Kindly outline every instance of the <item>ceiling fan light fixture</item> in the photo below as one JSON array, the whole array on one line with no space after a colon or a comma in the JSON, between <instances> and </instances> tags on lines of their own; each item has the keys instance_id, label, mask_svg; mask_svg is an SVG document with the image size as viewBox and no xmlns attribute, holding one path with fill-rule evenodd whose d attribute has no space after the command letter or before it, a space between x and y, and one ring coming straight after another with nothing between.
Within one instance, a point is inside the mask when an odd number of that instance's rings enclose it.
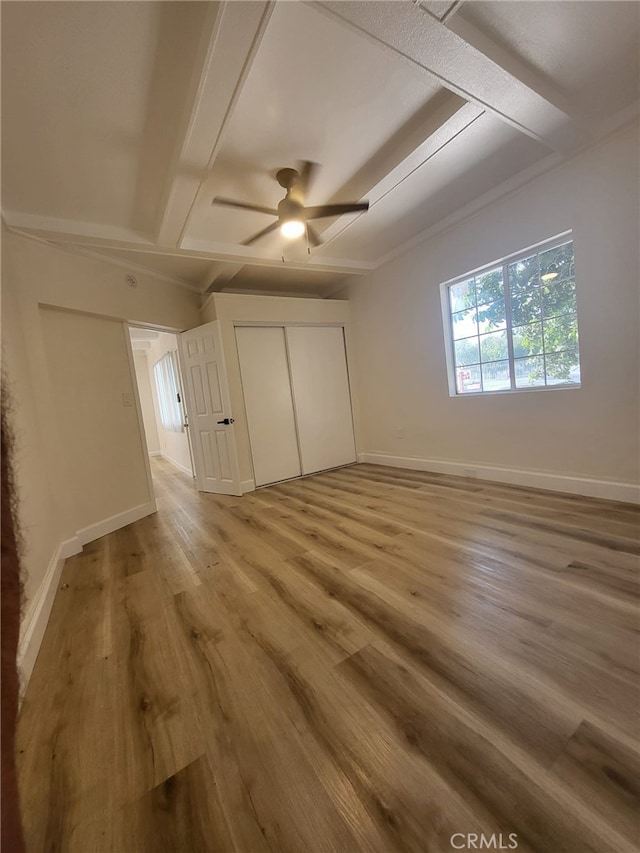
<instances>
[{"instance_id":1,"label":"ceiling fan light fixture","mask_svg":"<svg viewBox=\"0 0 640 853\"><path fill-rule=\"evenodd\" d=\"M302 236L305 231L305 225L303 221L299 219L289 219L281 224L280 229L282 234L285 238L292 239Z\"/></svg>"},{"instance_id":2,"label":"ceiling fan light fixture","mask_svg":"<svg viewBox=\"0 0 640 853\"><path fill-rule=\"evenodd\" d=\"M297 239L306 233L308 244L307 248L310 254L310 246L316 247L322 244L322 240L310 223L314 220L341 216L345 214L362 213L369 209L369 201L364 201L326 204L317 206L306 206L305 200L316 165L310 161L305 161L299 165L299 170L284 167L277 172L276 179L280 186L286 190L286 196L277 204L277 209L217 196L212 200L213 204L267 214L275 217L275 221L241 243L242 246L251 246L258 240L279 229L285 239Z\"/></svg>"}]
</instances>

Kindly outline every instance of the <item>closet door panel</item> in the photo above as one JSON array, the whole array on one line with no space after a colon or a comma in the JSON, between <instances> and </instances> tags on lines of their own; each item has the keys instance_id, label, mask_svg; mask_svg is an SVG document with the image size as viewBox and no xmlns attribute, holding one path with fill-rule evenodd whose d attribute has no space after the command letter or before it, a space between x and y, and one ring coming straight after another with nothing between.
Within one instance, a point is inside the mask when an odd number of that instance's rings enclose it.
<instances>
[{"instance_id":1,"label":"closet door panel","mask_svg":"<svg viewBox=\"0 0 640 853\"><path fill-rule=\"evenodd\" d=\"M298 476L301 472L284 332L283 327L236 327L236 336L253 463L256 486Z\"/></svg>"},{"instance_id":2,"label":"closet door panel","mask_svg":"<svg viewBox=\"0 0 640 853\"><path fill-rule=\"evenodd\" d=\"M288 327L286 331L294 402L302 466L302 473L306 474L355 462L356 458L349 384L346 361L343 329L339 327Z\"/></svg>"}]
</instances>

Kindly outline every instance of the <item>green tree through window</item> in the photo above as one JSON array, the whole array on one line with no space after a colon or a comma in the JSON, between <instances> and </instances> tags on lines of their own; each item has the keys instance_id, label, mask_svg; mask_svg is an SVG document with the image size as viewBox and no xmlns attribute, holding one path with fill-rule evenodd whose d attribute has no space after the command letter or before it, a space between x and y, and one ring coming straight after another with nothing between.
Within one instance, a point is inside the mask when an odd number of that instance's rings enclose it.
<instances>
[{"instance_id":1,"label":"green tree through window","mask_svg":"<svg viewBox=\"0 0 640 853\"><path fill-rule=\"evenodd\" d=\"M579 383L580 377L573 246L572 240L566 241L527 253L448 286L456 393L496 391Z\"/></svg>"}]
</instances>

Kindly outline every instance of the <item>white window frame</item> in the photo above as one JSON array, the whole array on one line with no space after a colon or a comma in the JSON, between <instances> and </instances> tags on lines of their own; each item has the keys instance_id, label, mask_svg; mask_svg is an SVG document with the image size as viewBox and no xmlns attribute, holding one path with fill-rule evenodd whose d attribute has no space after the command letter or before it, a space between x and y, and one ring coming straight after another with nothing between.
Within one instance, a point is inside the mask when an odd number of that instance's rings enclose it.
<instances>
[{"instance_id":1,"label":"white window frame","mask_svg":"<svg viewBox=\"0 0 640 853\"><path fill-rule=\"evenodd\" d=\"M580 358L581 382L562 383L529 387L516 387L510 300L510 291L508 285L507 266L517 261L573 241L573 231L567 231L554 237L533 245L441 283L440 290L449 395L456 398L484 397L494 395L575 389L580 389L582 380L582 367ZM499 390L486 390L459 392L457 389L453 331L449 293L450 287L498 267L502 267L505 296L505 314L511 387ZM576 297L576 318L578 310Z\"/></svg>"},{"instance_id":2,"label":"white window frame","mask_svg":"<svg viewBox=\"0 0 640 853\"><path fill-rule=\"evenodd\" d=\"M168 351L154 365L154 374L161 425L166 432L184 432L184 422L180 402L181 398L178 375L177 351Z\"/></svg>"}]
</instances>

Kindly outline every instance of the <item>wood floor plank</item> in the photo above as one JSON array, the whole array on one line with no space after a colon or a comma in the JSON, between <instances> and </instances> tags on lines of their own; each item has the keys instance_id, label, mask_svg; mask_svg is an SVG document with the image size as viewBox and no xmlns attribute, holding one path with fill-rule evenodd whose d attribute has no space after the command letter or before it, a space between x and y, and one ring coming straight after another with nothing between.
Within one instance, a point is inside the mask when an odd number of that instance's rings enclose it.
<instances>
[{"instance_id":1,"label":"wood floor plank","mask_svg":"<svg viewBox=\"0 0 640 853\"><path fill-rule=\"evenodd\" d=\"M373 644L358 652L340 665L387 713L410 746L437 768L443 777L464 790L466 800L477 803L478 810L485 807L497 823L497 832L514 832L526 847L535 850L560 850L579 853L621 850L619 836L607 837L605 826L598 838L580 815L569 809L569 802L560 796L560 790L545 790L525 774L498 749L489 749L486 740L462 720L434 701L420 679L401 663L392 659Z\"/></svg>"},{"instance_id":2,"label":"wood floor plank","mask_svg":"<svg viewBox=\"0 0 640 853\"><path fill-rule=\"evenodd\" d=\"M28 853L155 853L159 851L232 851L236 853L446 853L454 833L517 834L518 850L538 853L631 852L638 832L638 555L640 551L640 511L628 505L445 475L360 464L277 485L240 497L197 493L193 481L164 461L152 460L158 512L90 544L66 562L40 653L24 697L18 727L18 764Z\"/></svg>"},{"instance_id":3,"label":"wood floor plank","mask_svg":"<svg viewBox=\"0 0 640 853\"><path fill-rule=\"evenodd\" d=\"M552 773L568 785L585 800L587 806L594 809L606 820L614 819L616 828L632 842L638 843L640 839L640 829L638 817L640 813L640 758L637 753L621 744L594 725L584 721L568 742L562 754L552 768Z\"/></svg>"},{"instance_id":4,"label":"wood floor plank","mask_svg":"<svg viewBox=\"0 0 640 853\"><path fill-rule=\"evenodd\" d=\"M120 840L121 850L134 850L140 853L173 853L180 850L187 850L191 853L208 853L213 850L225 853L234 849L233 841L220 804L213 775L206 757L201 756L176 773L170 776L150 791L124 808L122 814L122 826L127 828Z\"/></svg>"},{"instance_id":5,"label":"wood floor plank","mask_svg":"<svg viewBox=\"0 0 640 853\"><path fill-rule=\"evenodd\" d=\"M245 793L245 809L243 815L228 807L230 818L244 822L243 832L259 829L271 849L287 851L307 849L311 843L328 852L355 848L355 841L341 815L330 808L328 794L317 778L292 730L291 716L285 704L287 689L275 675L273 662L264 655L263 627L256 617L256 594L234 598L218 622L218 635L211 641L202 640L207 635L202 626L210 617L200 609L199 615L193 608L193 594L185 594L180 604L192 637L195 629L198 651L209 673L208 701L200 705L200 711L206 721L209 701L218 711L203 728L206 748L216 777L222 776L219 787L223 810L225 806L224 780L234 774L240 778L244 789L233 795L239 799ZM278 653L283 657L296 643L289 626L273 619L271 629L278 637ZM289 815L298 815L297 820L291 820Z\"/></svg>"}]
</instances>

